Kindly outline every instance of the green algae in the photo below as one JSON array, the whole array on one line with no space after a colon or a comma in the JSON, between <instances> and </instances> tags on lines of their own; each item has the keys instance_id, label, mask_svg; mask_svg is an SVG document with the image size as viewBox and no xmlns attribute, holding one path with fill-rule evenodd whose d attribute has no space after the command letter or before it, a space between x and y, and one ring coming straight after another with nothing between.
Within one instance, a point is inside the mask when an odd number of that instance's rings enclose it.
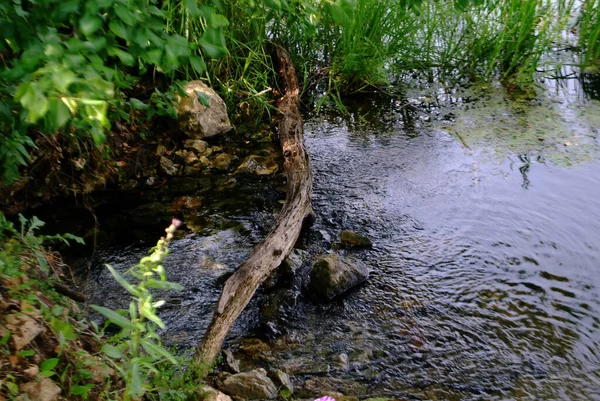
<instances>
[{"instance_id":1,"label":"green algae","mask_svg":"<svg viewBox=\"0 0 600 401\"><path fill-rule=\"evenodd\" d=\"M445 131L456 137L469 152L483 153L495 158L501 159L515 155L534 155L545 162L563 166L569 166L592 161L600 156L600 102L595 100L575 99L565 94L545 92L533 98L512 96L501 86L481 86L476 88L460 90L462 98L476 98L473 102L459 104L452 111L452 119L434 122L434 129Z\"/></svg>"}]
</instances>

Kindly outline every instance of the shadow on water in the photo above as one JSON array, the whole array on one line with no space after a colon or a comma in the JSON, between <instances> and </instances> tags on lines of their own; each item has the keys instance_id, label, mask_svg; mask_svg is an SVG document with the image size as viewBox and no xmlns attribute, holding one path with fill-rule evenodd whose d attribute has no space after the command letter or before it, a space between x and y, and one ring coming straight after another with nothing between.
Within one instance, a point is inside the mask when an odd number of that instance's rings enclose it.
<instances>
[{"instance_id":1,"label":"shadow on water","mask_svg":"<svg viewBox=\"0 0 600 401\"><path fill-rule=\"evenodd\" d=\"M269 365L282 368L307 387L361 396L393 396L419 400L600 399L600 179L600 105L589 88L587 100L568 89L543 94L523 105L510 102L500 86L488 85L448 89L439 84L416 82L396 98L376 97L357 100L348 105L349 115L315 115L306 123L305 134L314 172L314 208L318 216L304 244L314 257L330 248L341 230L348 229L370 236L376 245L371 250L345 251L369 264L374 272L366 284L327 304L312 303L309 293L299 297L284 322L284 333L273 338ZM174 241L167 266L170 278L187 287L181 294L167 294L162 316L169 326L164 338L182 348L195 346L210 318L224 278L232 272L269 228L279 197L264 196L274 189L259 182L246 191L250 196L241 202L204 201L196 214L206 221L229 221ZM90 287L105 304L118 305L126 298L104 270L92 270ZM98 254L97 263L110 263L122 269L135 263L147 247L106 248ZM259 294L242 316L227 341L233 348L257 327ZM235 187L227 196L236 199Z\"/></svg>"}]
</instances>

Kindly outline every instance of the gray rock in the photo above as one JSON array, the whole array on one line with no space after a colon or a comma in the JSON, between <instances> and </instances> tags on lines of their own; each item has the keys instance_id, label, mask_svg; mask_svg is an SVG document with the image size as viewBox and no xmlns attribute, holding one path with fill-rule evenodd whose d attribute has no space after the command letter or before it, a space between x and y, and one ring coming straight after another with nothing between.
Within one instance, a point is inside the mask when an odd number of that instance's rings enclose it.
<instances>
[{"instance_id":1,"label":"gray rock","mask_svg":"<svg viewBox=\"0 0 600 401\"><path fill-rule=\"evenodd\" d=\"M254 155L249 155L251 156L246 157L242 163L237 169L235 173L238 174L245 174L262 176L266 176L275 174L278 170L278 166L273 159L267 157Z\"/></svg>"},{"instance_id":2,"label":"gray rock","mask_svg":"<svg viewBox=\"0 0 600 401\"><path fill-rule=\"evenodd\" d=\"M176 164L171 160L161 155L159 165L159 170L164 174L168 176L173 176L177 175L180 166Z\"/></svg>"},{"instance_id":3,"label":"gray rock","mask_svg":"<svg viewBox=\"0 0 600 401\"><path fill-rule=\"evenodd\" d=\"M167 155L167 149L165 145L161 144L157 145L157 146L155 154L158 156L164 156L166 153Z\"/></svg>"},{"instance_id":4,"label":"gray rock","mask_svg":"<svg viewBox=\"0 0 600 401\"><path fill-rule=\"evenodd\" d=\"M204 153L207 149L209 144L205 141L198 139L188 139L184 141L184 148L189 149L193 149L197 151L200 154Z\"/></svg>"},{"instance_id":5,"label":"gray rock","mask_svg":"<svg viewBox=\"0 0 600 401\"><path fill-rule=\"evenodd\" d=\"M344 230L340 235L340 239L343 246L348 247L372 247L372 241L367 237L353 232L348 230Z\"/></svg>"},{"instance_id":6,"label":"gray rock","mask_svg":"<svg viewBox=\"0 0 600 401\"><path fill-rule=\"evenodd\" d=\"M225 361L227 365L227 366L230 370L231 371L235 373L240 373L240 361L236 359L235 358L232 352L232 351L227 349L223 351L223 352L225 356Z\"/></svg>"},{"instance_id":7,"label":"gray rock","mask_svg":"<svg viewBox=\"0 0 600 401\"><path fill-rule=\"evenodd\" d=\"M317 296L322 298L331 299L345 292L368 279L369 273L369 268L362 262L352 258L342 258L335 254L331 254L319 259L314 265L310 275L310 290L314 292Z\"/></svg>"},{"instance_id":8,"label":"gray rock","mask_svg":"<svg viewBox=\"0 0 600 401\"><path fill-rule=\"evenodd\" d=\"M308 259L309 255L306 251L299 249L295 248L290 254L283 262L280 268L281 272L287 277L291 277L295 276L296 272L301 268Z\"/></svg>"},{"instance_id":9,"label":"gray rock","mask_svg":"<svg viewBox=\"0 0 600 401\"><path fill-rule=\"evenodd\" d=\"M231 398L225 394L209 386L203 385L197 391L201 396L202 401L231 401Z\"/></svg>"},{"instance_id":10,"label":"gray rock","mask_svg":"<svg viewBox=\"0 0 600 401\"><path fill-rule=\"evenodd\" d=\"M236 156L229 154L225 153L221 153L213 160L211 164L211 168L221 171L225 172L231 170L233 162L238 159Z\"/></svg>"},{"instance_id":11,"label":"gray rock","mask_svg":"<svg viewBox=\"0 0 600 401\"><path fill-rule=\"evenodd\" d=\"M233 128L228 118L226 106L223 100L217 95L215 91L200 81L191 81L185 86L184 90L188 96L184 98L179 98L179 103L177 109L180 127L190 138L197 139L201 139L223 134L233 130ZM199 96L208 96L208 102L210 107L205 107L198 99Z\"/></svg>"},{"instance_id":12,"label":"gray rock","mask_svg":"<svg viewBox=\"0 0 600 401\"><path fill-rule=\"evenodd\" d=\"M265 370L261 368L247 372L236 374L231 376L224 381L221 389L226 393L235 396L251 400L256 399L274 399L277 395L277 387L270 378L268 378Z\"/></svg>"},{"instance_id":13,"label":"gray rock","mask_svg":"<svg viewBox=\"0 0 600 401\"><path fill-rule=\"evenodd\" d=\"M23 314L11 314L6 317L6 327L11 333L11 337L15 350L19 351L30 344L38 335L44 331L43 326L31 317Z\"/></svg>"},{"instance_id":14,"label":"gray rock","mask_svg":"<svg viewBox=\"0 0 600 401\"><path fill-rule=\"evenodd\" d=\"M200 175L201 171L202 170L198 167L190 166L185 166L183 170L183 176L187 176L188 177L192 176L196 176Z\"/></svg>"},{"instance_id":15,"label":"gray rock","mask_svg":"<svg viewBox=\"0 0 600 401\"><path fill-rule=\"evenodd\" d=\"M279 369L275 369L270 372L274 380L275 384L279 386L280 390L286 390L290 395L293 394L294 388L290 378L288 374Z\"/></svg>"},{"instance_id":16,"label":"gray rock","mask_svg":"<svg viewBox=\"0 0 600 401\"><path fill-rule=\"evenodd\" d=\"M54 401L58 396L61 392L61 390L52 380L43 377L38 381L32 381L21 385L19 389L23 393L27 395L29 400L34 401Z\"/></svg>"}]
</instances>

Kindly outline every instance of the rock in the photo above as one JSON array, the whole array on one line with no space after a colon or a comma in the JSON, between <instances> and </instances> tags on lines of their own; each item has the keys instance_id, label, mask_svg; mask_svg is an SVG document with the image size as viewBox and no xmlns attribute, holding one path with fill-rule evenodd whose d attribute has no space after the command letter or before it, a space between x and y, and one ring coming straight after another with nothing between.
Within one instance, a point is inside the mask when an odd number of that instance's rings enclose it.
<instances>
[{"instance_id":1,"label":"rock","mask_svg":"<svg viewBox=\"0 0 600 401\"><path fill-rule=\"evenodd\" d=\"M202 171L199 167L189 166L185 166L183 170L183 171L182 175L186 177L191 177L200 175L201 171Z\"/></svg>"},{"instance_id":2,"label":"rock","mask_svg":"<svg viewBox=\"0 0 600 401\"><path fill-rule=\"evenodd\" d=\"M270 347L266 343L259 339L255 338L249 338L243 340L240 346L240 351L244 353L248 358L256 359L263 353L270 351Z\"/></svg>"},{"instance_id":3,"label":"rock","mask_svg":"<svg viewBox=\"0 0 600 401\"><path fill-rule=\"evenodd\" d=\"M278 288L265 296L260 306L260 320L262 324L271 331L271 334L279 335L281 332L279 324L282 320L285 321L289 310L295 305L297 296L294 290L286 288Z\"/></svg>"},{"instance_id":4,"label":"rock","mask_svg":"<svg viewBox=\"0 0 600 401\"><path fill-rule=\"evenodd\" d=\"M231 401L231 398L225 394L209 386L203 385L197 391L200 395L202 401Z\"/></svg>"},{"instance_id":5,"label":"rock","mask_svg":"<svg viewBox=\"0 0 600 401\"><path fill-rule=\"evenodd\" d=\"M230 170L232 166L233 161L239 159L233 155L225 153L221 153L213 160L211 164L211 168L221 171L226 172Z\"/></svg>"},{"instance_id":6,"label":"rock","mask_svg":"<svg viewBox=\"0 0 600 401\"><path fill-rule=\"evenodd\" d=\"M11 314L6 317L6 327L11 333L11 338L16 351L19 351L28 345L43 331L43 328L36 320L29 316L22 314Z\"/></svg>"},{"instance_id":7,"label":"rock","mask_svg":"<svg viewBox=\"0 0 600 401\"><path fill-rule=\"evenodd\" d=\"M180 127L190 138L197 139L201 139L230 132L233 128L228 118L226 106L223 100L217 95L215 91L200 81L191 81L186 85L184 89L188 96L184 98L179 98L179 102L177 111ZM208 102L210 107L205 107L198 99L199 96L208 96Z\"/></svg>"},{"instance_id":8,"label":"rock","mask_svg":"<svg viewBox=\"0 0 600 401\"><path fill-rule=\"evenodd\" d=\"M275 369L270 372L270 376L274 379L275 384L279 386L279 390L285 390L289 395L293 394L294 389L290 378L288 374L279 369Z\"/></svg>"},{"instance_id":9,"label":"rock","mask_svg":"<svg viewBox=\"0 0 600 401\"><path fill-rule=\"evenodd\" d=\"M192 151L188 151L185 157L184 161L186 165L192 165L196 163L199 159L197 155Z\"/></svg>"},{"instance_id":10,"label":"rock","mask_svg":"<svg viewBox=\"0 0 600 401\"><path fill-rule=\"evenodd\" d=\"M308 252L300 249L295 248L290 254L283 262L279 269L281 273L289 278L295 276L296 272L302 267L309 257Z\"/></svg>"},{"instance_id":11,"label":"rock","mask_svg":"<svg viewBox=\"0 0 600 401\"><path fill-rule=\"evenodd\" d=\"M206 156L202 155L199 158L198 165L201 167L208 167L210 163L209 159Z\"/></svg>"},{"instance_id":12,"label":"rock","mask_svg":"<svg viewBox=\"0 0 600 401\"><path fill-rule=\"evenodd\" d=\"M224 350L223 352L225 356L225 361L227 365L227 366L230 370L231 371L235 373L240 373L240 361L236 359L235 358L231 350Z\"/></svg>"},{"instance_id":13,"label":"rock","mask_svg":"<svg viewBox=\"0 0 600 401\"><path fill-rule=\"evenodd\" d=\"M51 380L47 378L42 378L38 381L33 381L20 385L20 391L28 396L31 401L54 401L61 392L61 389Z\"/></svg>"},{"instance_id":14,"label":"rock","mask_svg":"<svg viewBox=\"0 0 600 401\"><path fill-rule=\"evenodd\" d=\"M310 289L318 296L322 298L331 299L347 291L353 287L367 280L369 273L369 269L364 263L352 258L340 258L338 255L330 254L318 260L315 264L310 274Z\"/></svg>"},{"instance_id":15,"label":"rock","mask_svg":"<svg viewBox=\"0 0 600 401\"><path fill-rule=\"evenodd\" d=\"M334 363L337 368L343 370L347 370L350 368L348 355L344 353L338 355L335 359Z\"/></svg>"},{"instance_id":16,"label":"rock","mask_svg":"<svg viewBox=\"0 0 600 401\"><path fill-rule=\"evenodd\" d=\"M343 246L348 247L372 247L372 241L366 237L348 230L344 230L340 235L340 239Z\"/></svg>"},{"instance_id":17,"label":"rock","mask_svg":"<svg viewBox=\"0 0 600 401\"><path fill-rule=\"evenodd\" d=\"M251 156L246 157L242 163L235 172L235 174L245 174L263 176L272 175L276 173L279 167L273 160L267 157L254 155L249 155Z\"/></svg>"},{"instance_id":18,"label":"rock","mask_svg":"<svg viewBox=\"0 0 600 401\"><path fill-rule=\"evenodd\" d=\"M159 166L159 170L164 174L168 176L173 176L177 175L180 166L176 164L171 160L165 157L166 156L162 156L160 157Z\"/></svg>"},{"instance_id":19,"label":"rock","mask_svg":"<svg viewBox=\"0 0 600 401\"><path fill-rule=\"evenodd\" d=\"M184 141L184 148L189 149L193 149L197 151L200 154L204 153L207 149L209 144L205 141L198 139L188 139Z\"/></svg>"},{"instance_id":20,"label":"rock","mask_svg":"<svg viewBox=\"0 0 600 401\"><path fill-rule=\"evenodd\" d=\"M167 154L167 149L165 145L161 144L158 144L155 153L158 156L163 156Z\"/></svg>"},{"instance_id":21,"label":"rock","mask_svg":"<svg viewBox=\"0 0 600 401\"><path fill-rule=\"evenodd\" d=\"M277 395L277 387L270 378L268 378L265 370L261 368L247 372L232 375L223 382L222 390L228 394L247 399L274 399Z\"/></svg>"},{"instance_id":22,"label":"rock","mask_svg":"<svg viewBox=\"0 0 600 401\"><path fill-rule=\"evenodd\" d=\"M358 397L354 396L347 396L343 394L361 394L365 392L366 388L364 384L346 379L330 377L316 377L308 379L304 382L302 390L307 391L313 394L319 394L319 396L330 396L336 399L336 401L358 401Z\"/></svg>"},{"instance_id":23,"label":"rock","mask_svg":"<svg viewBox=\"0 0 600 401\"><path fill-rule=\"evenodd\" d=\"M32 365L26 369L22 370L26 377L27 377L31 379L35 378L38 375L39 371L39 367L36 365Z\"/></svg>"}]
</instances>

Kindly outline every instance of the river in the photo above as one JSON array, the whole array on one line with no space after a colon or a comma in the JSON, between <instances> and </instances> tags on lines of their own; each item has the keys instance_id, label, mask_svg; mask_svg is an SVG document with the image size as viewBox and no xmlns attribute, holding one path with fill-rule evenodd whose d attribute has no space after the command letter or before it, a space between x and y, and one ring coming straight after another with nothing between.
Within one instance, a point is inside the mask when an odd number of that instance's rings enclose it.
<instances>
[{"instance_id":1,"label":"river","mask_svg":"<svg viewBox=\"0 0 600 401\"><path fill-rule=\"evenodd\" d=\"M600 107L594 85L581 86L579 82L548 82L536 99L517 102L499 85L492 84L452 89L418 80L411 81L396 98L375 96L348 100L348 114L324 113L307 118L305 137L314 172L314 209L318 217L302 244L313 258L330 250L342 229L350 229L373 239L372 250L340 251L365 261L373 270L368 282L331 303L315 303L307 292L299 293L291 312L285 317L280 335L272 335L271 365L291 372L297 384L310 379L324 390L334 390L361 397L394 397L417 400L600 399ZM274 185L259 182L248 192L255 202L242 201L227 209L217 209L218 201L208 201L200 212L224 223L175 240L167 266L170 279L186 285L184 292L166 296L167 304L161 315L168 325L164 338L182 348L194 346L208 323L224 278L241 262L268 229L283 196ZM90 290L97 294L96 301L117 307L125 298L100 266L108 262L121 269L131 265L146 251L147 243L100 249L90 276ZM244 338L262 335L259 319L260 292L243 314L226 343L234 349ZM340 365L340 353L348 356L348 362Z\"/></svg>"}]
</instances>

